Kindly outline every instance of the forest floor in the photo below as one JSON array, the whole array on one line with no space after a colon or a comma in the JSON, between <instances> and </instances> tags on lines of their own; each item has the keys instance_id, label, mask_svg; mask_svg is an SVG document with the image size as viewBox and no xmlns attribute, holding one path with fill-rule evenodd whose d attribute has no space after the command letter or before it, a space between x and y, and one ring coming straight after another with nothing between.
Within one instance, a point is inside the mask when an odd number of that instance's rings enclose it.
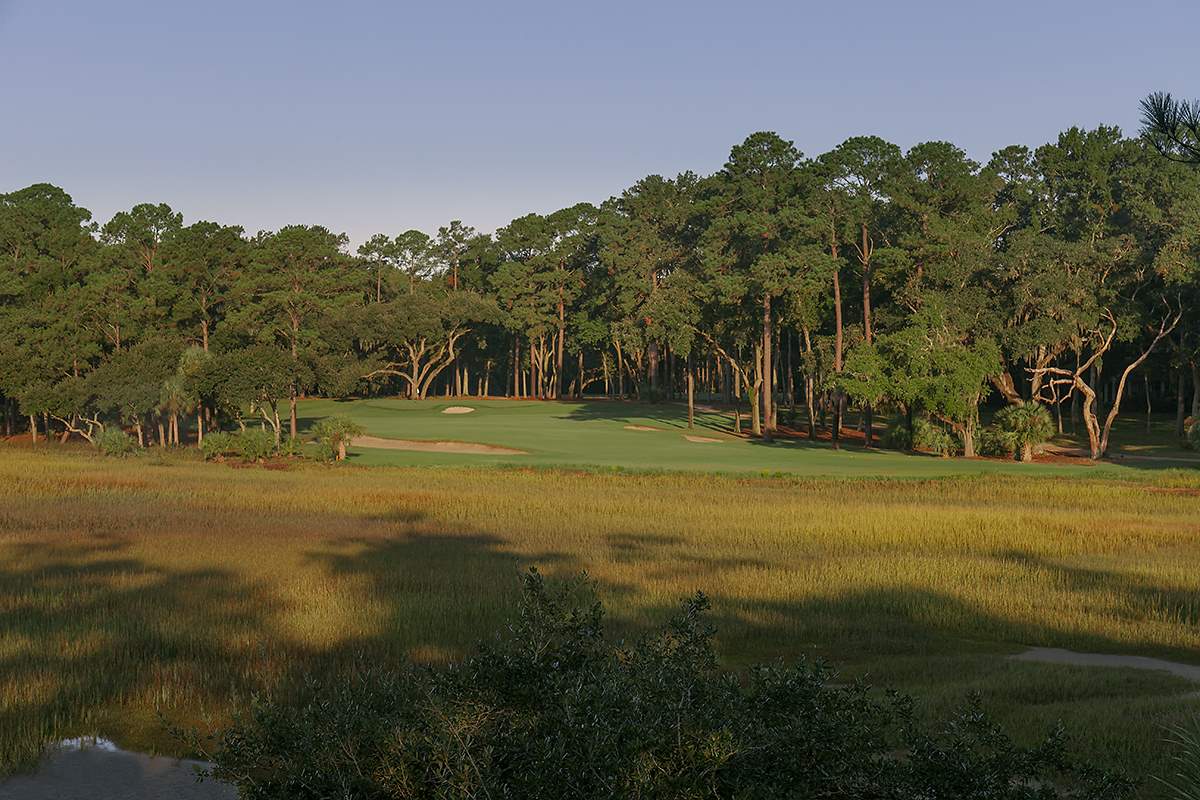
<instances>
[{"instance_id":1,"label":"forest floor","mask_svg":"<svg viewBox=\"0 0 1200 800\"><path fill-rule=\"evenodd\" d=\"M457 401L476 412L445 416L431 402L405 412L389 401L305 403L304 417L350 408L373 436L487 443L529 451L528 457L358 449L347 466L278 461L268 468L201 463L193 450L105 460L81 445L0 443L0 772L30 764L44 742L80 735L105 735L128 749L180 754L160 719L187 726L218 724L255 689L366 658L444 661L498 630L517 597L519 572L532 564L556 579L588 572L616 635L631 636L663 620L696 589L711 597L722 663L731 669L780 658L826 658L844 673L917 695L922 713L942 716L973 692L1019 737L1031 739L1063 720L1080 755L1143 775L1167 768L1162 726L1200 712L1195 684L1169 673L1007 659L1033 646L1200 663L1200 470L963 460L792 444L759 445L727 435L717 420L695 431L720 443L689 443L676 418L654 407L619 406L599 417L591 404L512 403ZM397 458L438 467L375 466ZM563 438L573 430L582 442L572 451Z\"/></svg>"}]
</instances>

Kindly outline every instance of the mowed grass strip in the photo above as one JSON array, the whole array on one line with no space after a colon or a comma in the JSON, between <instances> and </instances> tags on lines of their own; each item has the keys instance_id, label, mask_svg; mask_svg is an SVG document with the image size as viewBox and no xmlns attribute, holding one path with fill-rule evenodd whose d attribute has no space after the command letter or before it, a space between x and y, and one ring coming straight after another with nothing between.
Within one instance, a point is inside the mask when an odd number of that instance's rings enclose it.
<instances>
[{"instance_id":1,"label":"mowed grass strip","mask_svg":"<svg viewBox=\"0 0 1200 800\"><path fill-rule=\"evenodd\" d=\"M1011 474L926 480L755 479L709 475L618 475L538 469L297 467L283 470L203 464L185 457L104 460L68 448L0 446L0 765L28 765L48 739L83 733L104 733L133 748L173 750L155 714L183 724L217 724L256 687L346 664L355 658L444 660L494 631L516 598L516 574L531 564L556 577L587 571L608 606L615 630L628 636L672 613L681 598L701 589L712 598L723 660L731 668L778 657L819 656L881 684L917 690L936 711L975 690L1020 733L1032 735L1060 717L1073 726L1088 754L1142 772L1164 762L1158 726L1200 708L1186 683L1166 675L1014 663L1002 657L1029 644L1143 654L1200 663L1200 477L1193 472L1128 471L1119 477L1038 478Z\"/></svg>"}]
</instances>

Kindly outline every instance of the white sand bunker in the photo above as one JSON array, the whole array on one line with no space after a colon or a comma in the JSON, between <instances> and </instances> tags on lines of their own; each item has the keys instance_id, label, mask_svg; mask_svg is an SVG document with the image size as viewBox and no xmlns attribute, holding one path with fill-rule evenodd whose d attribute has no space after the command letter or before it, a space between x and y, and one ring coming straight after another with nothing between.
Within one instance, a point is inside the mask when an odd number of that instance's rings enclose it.
<instances>
[{"instance_id":1,"label":"white sand bunker","mask_svg":"<svg viewBox=\"0 0 1200 800\"><path fill-rule=\"evenodd\" d=\"M1057 648L1035 647L1009 657L1015 660L1082 666L1138 669L1164 671L1189 680L1200 682L1200 666L1141 656L1083 653Z\"/></svg>"},{"instance_id":2,"label":"white sand bunker","mask_svg":"<svg viewBox=\"0 0 1200 800\"><path fill-rule=\"evenodd\" d=\"M465 414L474 412L476 410L472 407L458 406L452 406L442 410L442 414Z\"/></svg>"},{"instance_id":3,"label":"white sand bunker","mask_svg":"<svg viewBox=\"0 0 1200 800\"><path fill-rule=\"evenodd\" d=\"M663 429L655 427L640 425L627 425L623 427L627 430L640 431L659 431Z\"/></svg>"},{"instance_id":4,"label":"white sand bunker","mask_svg":"<svg viewBox=\"0 0 1200 800\"><path fill-rule=\"evenodd\" d=\"M697 443L720 443L724 440L709 437L685 434L684 437L687 441Z\"/></svg>"},{"instance_id":5,"label":"white sand bunker","mask_svg":"<svg viewBox=\"0 0 1200 800\"><path fill-rule=\"evenodd\" d=\"M370 448L425 452L457 453L462 454L516 455L527 455L527 451L480 443L445 441L402 440L369 436L361 436L352 439L352 445Z\"/></svg>"}]
</instances>

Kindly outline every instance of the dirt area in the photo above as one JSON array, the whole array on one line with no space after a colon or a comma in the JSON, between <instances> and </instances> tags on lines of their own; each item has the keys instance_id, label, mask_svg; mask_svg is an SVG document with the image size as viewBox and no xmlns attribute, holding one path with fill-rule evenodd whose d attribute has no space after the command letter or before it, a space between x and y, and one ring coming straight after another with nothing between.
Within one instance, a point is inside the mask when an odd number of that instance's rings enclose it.
<instances>
[{"instance_id":1,"label":"dirt area","mask_svg":"<svg viewBox=\"0 0 1200 800\"><path fill-rule=\"evenodd\" d=\"M1056 648L1035 647L1009 657L1015 660L1080 666L1101 667L1118 667L1162 671L1200 683L1200 666L1141 656L1106 654L1082 653Z\"/></svg>"},{"instance_id":2,"label":"dirt area","mask_svg":"<svg viewBox=\"0 0 1200 800\"><path fill-rule=\"evenodd\" d=\"M527 455L527 451L480 443L445 441L426 441L393 439L370 436L360 436L352 440L351 445L370 448L425 452L504 455Z\"/></svg>"},{"instance_id":3,"label":"dirt area","mask_svg":"<svg viewBox=\"0 0 1200 800\"><path fill-rule=\"evenodd\" d=\"M441 413L446 414L465 414L474 412L476 410L472 407L458 406L452 406L445 409L443 409Z\"/></svg>"},{"instance_id":4,"label":"dirt area","mask_svg":"<svg viewBox=\"0 0 1200 800\"><path fill-rule=\"evenodd\" d=\"M627 430L640 431L659 431L664 429L655 427L640 425L627 425L623 427Z\"/></svg>"},{"instance_id":5,"label":"dirt area","mask_svg":"<svg viewBox=\"0 0 1200 800\"><path fill-rule=\"evenodd\" d=\"M721 443L723 440L715 438L693 435L689 435L685 434L684 437L687 441L697 443Z\"/></svg>"}]
</instances>

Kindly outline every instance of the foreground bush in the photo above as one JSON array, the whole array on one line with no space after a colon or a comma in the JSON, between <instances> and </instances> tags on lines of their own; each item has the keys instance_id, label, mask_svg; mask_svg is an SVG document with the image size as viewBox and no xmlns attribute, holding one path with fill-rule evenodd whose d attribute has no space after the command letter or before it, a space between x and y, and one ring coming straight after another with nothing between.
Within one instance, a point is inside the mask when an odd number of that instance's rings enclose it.
<instances>
[{"instance_id":1,"label":"foreground bush","mask_svg":"<svg viewBox=\"0 0 1200 800\"><path fill-rule=\"evenodd\" d=\"M94 444L98 451L106 456L115 457L123 457L135 454L139 448L136 441L119 428L107 428L96 436Z\"/></svg>"},{"instance_id":2,"label":"foreground bush","mask_svg":"<svg viewBox=\"0 0 1200 800\"><path fill-rule=\"evenodd\" d=\"M626 647L603 637L601 606L588 598L577 602L579 586L551 592L533 571L525 579L522 608L504 636L444 670L371 664L338 679L311 680L295 691L257 698L216 741L214 776L236 784L243 800L343 798L826 798L1033 800L1037 798L1119 798L1129 793L1122 781L1077 767L1067 758L1061 731L1032 748L1018 747L972 703L942 727L930 728L918 722L907 699L875 696L865 684L839 685L822 665L761 666L742 677L717 670L705 597L698 595L661 631Z\"/></svg>"}]
</instances>

